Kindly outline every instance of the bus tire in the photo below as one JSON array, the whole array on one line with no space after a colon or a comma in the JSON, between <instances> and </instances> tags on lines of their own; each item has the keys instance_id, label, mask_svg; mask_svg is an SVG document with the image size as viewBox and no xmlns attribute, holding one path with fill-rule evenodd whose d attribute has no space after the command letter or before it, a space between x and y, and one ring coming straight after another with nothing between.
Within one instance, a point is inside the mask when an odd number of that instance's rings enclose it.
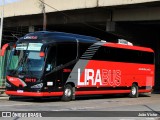
<instances>
[{"instance_id":1,"label":"bus tire","mask_svg":"<svg viewBox=\"0 0 160 120\"><path fill-rule=\"evenodd\" d=\"M63 101L71 101L73 96L73 87L69 84L67 84L64 89L63 95L61 99Z\"/></svg>"},{"instance_id":2,"label":"bus tire","mask_svg":"<svg viewBox=\"0 0 160 120\"><path fill-rule=\"evenodd\" d=\"M138 91L138 86L135 84L133 84L131 88L130 95L131 98L137 98L139 94Z\"/></svg>"}]
</instances>

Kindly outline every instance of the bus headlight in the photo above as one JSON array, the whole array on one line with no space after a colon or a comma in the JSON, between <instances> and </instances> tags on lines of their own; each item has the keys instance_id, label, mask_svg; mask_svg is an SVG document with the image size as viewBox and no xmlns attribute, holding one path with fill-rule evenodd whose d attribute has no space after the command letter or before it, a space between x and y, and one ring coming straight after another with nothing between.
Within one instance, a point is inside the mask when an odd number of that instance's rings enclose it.
<instances>
[{"instance_id":1,"label":"bus headlight","mask_svg":"<svg viewBox=\"0 0 160 120\"><path fill-rule=\"evenodd\" d=\"M5 82L6 87L11 87L11 85L10 84L6 82L6 84Z\"/></svg>"},{"instance_id":2,"label":"bus headlight","mask_svg":"<svg viewBox=\"0 0 160 120\"><path fill-rule=\"evenodd\" d=\"M39 83L41 84L37 84L30 87L32 88L42 88L43 87L43 83Z\"/></svg>"}]
</instances>

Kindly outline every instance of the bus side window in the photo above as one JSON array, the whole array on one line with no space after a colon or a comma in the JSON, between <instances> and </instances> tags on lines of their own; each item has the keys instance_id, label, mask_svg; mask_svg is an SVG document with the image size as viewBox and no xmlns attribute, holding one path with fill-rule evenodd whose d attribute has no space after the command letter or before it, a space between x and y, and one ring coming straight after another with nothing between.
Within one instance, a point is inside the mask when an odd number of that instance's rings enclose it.
<instances>
[{"instance_id":1,"label":"bus side window","mask_svg":"<svg viewBox=\"0 0 160 120\"><path fill-rule=\"evenodd\" d=\"M47 60L46 71L48 71L48 72L53 70L56 66L56 47L54 46L50 48L49 49Z\"/></svg>"},{"instance_id":2,"label":"bus side window","mask_svg":"<svg viewBox=\"0 0 160 120\"><path fill-rule=\"evenodd\" d=\"M77 43L75 42L76 43L71 42L73 43L68 43L58 44L57 51L57 63L58 67L59 65L63 65L71 61L76 59L77 55Z\"/></svg>"}]
</instances>

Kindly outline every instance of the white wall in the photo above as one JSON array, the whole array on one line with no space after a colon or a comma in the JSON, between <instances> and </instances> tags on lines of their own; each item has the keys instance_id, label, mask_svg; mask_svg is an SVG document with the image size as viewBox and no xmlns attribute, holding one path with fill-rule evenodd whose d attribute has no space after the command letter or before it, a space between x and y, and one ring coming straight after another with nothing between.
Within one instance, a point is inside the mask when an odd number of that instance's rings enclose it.
<instances>
[{"instance_id":1,"label":"white wall","mask_svg":"<svg viewBox=\"0 0 160 120\"><path fill-rule=\"evenodd\" d=\"M102 7L109 6L122 5L131 4L147 2L160 1L158 0L44 0L47 4L59 10L60 11L66 10L79 9L87 8ZM38 0L23 0L21 1L5 5L4 8L4 16L7 17L17 16L31 14L29 15L36 14L42 13L42 11L40 5L40 1ZM50 7L46 6L46 12L53 12L58 11ZM0 8L1 11L2 7L2 5Z\"/></svg>"}]
</instances>

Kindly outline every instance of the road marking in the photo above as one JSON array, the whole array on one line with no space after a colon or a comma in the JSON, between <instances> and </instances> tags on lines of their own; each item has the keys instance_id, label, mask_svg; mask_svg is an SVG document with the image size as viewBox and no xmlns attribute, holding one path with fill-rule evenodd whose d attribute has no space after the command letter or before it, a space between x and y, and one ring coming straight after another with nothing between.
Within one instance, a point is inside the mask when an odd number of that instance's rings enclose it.
<instances>
[{"instance_id":1,"label":"road marking","mask_svg":"<svg viewBox=\"0 0 160 120\"><path fill-rule=\"evenodd\" d=\"M26 104L22 103L24 104L16 104L12 105L14 104L11 105L0 105L1 107L5 107L6 106L6 107L11 106L17 106L30 105L35 105L35 103Z\"/></svg>"},{"instance_id":2,"label":"road marking","mask_svg":"<svg viewBox=\"0 0 160 120\"><path fill-rule=\"evenodd\" d=\"M65 108L61 109L51 110L52 111L73 111L84 110L95 109L95 107L72 107L70 108Z\"/></svg>"}]
</instances>

